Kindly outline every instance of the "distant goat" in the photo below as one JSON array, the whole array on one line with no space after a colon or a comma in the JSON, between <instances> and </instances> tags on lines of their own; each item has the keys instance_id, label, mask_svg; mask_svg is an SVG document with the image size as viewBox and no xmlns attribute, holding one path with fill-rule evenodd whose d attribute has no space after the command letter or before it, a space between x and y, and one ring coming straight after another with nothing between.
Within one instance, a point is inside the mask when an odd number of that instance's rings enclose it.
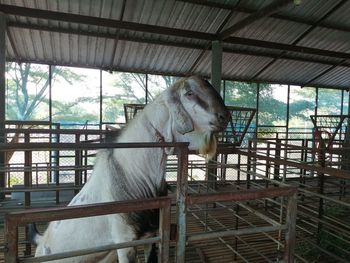
<instances>
[{"instance_id":1,"label":"distant goat","mask_svg":"<svg viewBox=\"0 0 350 263\"><path fill-rule=\"evenodd\" d=\"M207 81L197 77L191 77L180 80L161 94L130 122L119 137L113 141L118 142L190 142L189 149L198 150L201 154L213 156L216 150L216 141L214 133L225 129L230 117L222 99L213 87ZM92 176L81 190L70 203L69 206L115 201L157 197L166 194L165 169L167 155L171 149L155 148L144 148L142 149L113 149L103 150L98 153ZM130 241L154 235L158 227L159 215L157 211L152 210L139 213L111 215L51 222L42 236L36 233L34 240L37 245L36 256L45 255L67 251L90 248L97 246ZM135 248L127 248L114 251L62 260L58 262L115 262L117 254L120 263L129 262L135 262L136 252ZM148 262L154 262L150 256L152 250L148 247Z\"/></svg>"}]
</instances>

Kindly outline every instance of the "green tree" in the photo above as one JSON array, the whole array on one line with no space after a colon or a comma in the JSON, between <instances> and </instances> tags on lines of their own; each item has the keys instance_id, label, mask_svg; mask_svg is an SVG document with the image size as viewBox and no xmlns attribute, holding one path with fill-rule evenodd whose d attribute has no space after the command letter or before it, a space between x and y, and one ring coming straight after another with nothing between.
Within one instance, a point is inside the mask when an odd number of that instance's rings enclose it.
<instances>
[{"instance_id":1,"label":"green tree","mask_svg":"<svg viewBox=\"0 0 350 263\"><path fill-rule=\"evenodd\" d=\"M146 90L148 90L147 97L147 101L148 103L152 101L165 89L173 84L178 78L170 76L159 76L149 75L147 80L145 74L129 73L115 72L117 73L113 73L113 81L109 84L113 90L113 94L103 95L103 120L106 122L114 122L118 119L121 119L124 115L124 110L123 106L125 103L144 104L146 103ZM148 87L146 82L148 80Z\"/></svg>"},{"instance_id":2,"label":"green tree","mask_svg":"<svg viewBox=\"0 0 350 263\"><path fill-rule=\"evenodd\" d=\"M50 84L49 79L49 66L27 63L23 63L19 64L14 62L10 62L6 64L7 90L7 97L6 118L9 120L48 120L49 104L48 89ZM81 78L83 77L76 74L65 68L52 67L52 77L59 77L70 83Z\"/></svg>"}]
</instances>

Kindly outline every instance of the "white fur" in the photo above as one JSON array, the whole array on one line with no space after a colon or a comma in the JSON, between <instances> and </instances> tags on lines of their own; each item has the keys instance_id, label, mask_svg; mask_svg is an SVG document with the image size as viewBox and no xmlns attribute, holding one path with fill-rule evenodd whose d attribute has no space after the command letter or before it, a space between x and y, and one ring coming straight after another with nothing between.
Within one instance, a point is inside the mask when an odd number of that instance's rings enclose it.
<instances>
[{"instance_id":1,"label":"white fur","mask_svg":"<svg viewBox=\"0 0 350 263\"><path fill-rule=\"evenodd\" d=\"M211 154L216 145L215 139L210 138L214 126L208 122L213 123L217 122L216 112L220 110L227 116L226 109L221 101L212 101L217 108L206 111L195 102L187 92L189 86L195 93L204 92L201 86L207 84L197 77L190 78L180 81L164 92L153 102L146 107L126 128L115 142L190 142L190 149L203 150L203 154ZM149 193L157 197L157 190L164 184L166 156L170 149L152 148L143 148L141 149L125 149L103 150L98 153L92 176L76 197L71 201L69 205L87 204L149 197ZM108 215L95 217L67 220L56 222L51 222L44 234L36 239L38 246L36 252L36 256L80 249L92 248L98 246L135 240L136 236L132 227L125 222L120 215ZM61 260L57 262L116 262L116 257L114 251L103 254ZM134 252L133 248L118 250L119 263L128 262ZM111 169L111 156L122 168L125 173L121 174L118 171ZM124 182L133 185L132 189L125 189ZM213 99L207 94L202 95L209 101ZM124 192L128 192L123 199ZM208 147L208 143L213 145Z\"/></svg>"}]
</instances>

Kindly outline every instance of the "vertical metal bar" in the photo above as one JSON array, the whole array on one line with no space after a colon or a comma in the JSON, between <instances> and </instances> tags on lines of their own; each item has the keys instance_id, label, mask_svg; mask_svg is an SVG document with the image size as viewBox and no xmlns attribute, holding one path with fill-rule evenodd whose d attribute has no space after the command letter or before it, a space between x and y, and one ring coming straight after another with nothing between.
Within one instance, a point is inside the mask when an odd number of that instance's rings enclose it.
<instances>
[{"instance_id":1,"label":"vertical metal bar","mask_svg":"<svg viewBox=\"0 0 350 263\"><path fill-rule=\"evenodd\" d=\"M59 186L60 182L60 173L58 168L60 164L60 152L61 151L57 150L55 152L55 168L54 175L56 186ZM60 134L59 132L60 128L60 124L58 124L57 127L58 132L56 134L56 142L59 143L60 141ZM59 204L60 202L60 191L57 190L56 193L56 204Z\"/></svg>"},{"instance_id":2,"label":"vertical metal bar","mask_svg":"<svg viewBox=\"0 0 350 263\"><path fill-rule=\"evenodd\" d=\"M346 114L342 111L344 111L344 92L346 91L342 90L341 93L341 103L340 114L342 115Z\"/></svg>"},{"instance_id":3,"label":"vertical metal bar","mask_svg":"<svg viewBox=\"0 0 350 263\"><path fill-rule=\"evenodd\" d=\"M0 132L0 143L5 143L6 139L4 129L5 131L5 126L6 114L5 112L6 108L6 91L5 78L6 48L6 16L1 13L0 16ZM0 187L6 187L6 176L5 172L1 171L0 174ZM6 163L5 162L5 152L0 150L0 167L5 167ZM3 200L5 197L5 193L0 193L0 200Z\"/></svg>"},{"instance_id":4,"label":"vertical metal bar","mask_svg":"<svg viewBox=\"0 0 350 263\"><path fill-rule=\"evenodd\" d=\"M316 88L315 103L315 113L316 117L318 113L318 104L319 90L317 86ZM316 124L317 122L317 116L316 118Z\"/></svg>"},{"instance_id":5,"label":"vertical metal bar","mask_svg":"<svg viewBox=\"0 0 350 263\"><path fill-rule=\"evenodd\" d=\"M4 239L6 248L4 252L4 258L6 263L17 263L18 261L18 230L16 222L12 221L6 214L5 216L5 220L4 224L5 228L5 233Z\"/></svg>"},{"instance_id":6,"label":"vertical metal bar","mask_svg":"<svg viewBox=\"0 0 350 263\"><path fill-rule=\"evenodd\" d=\"M290 85L288 85L287 98L287 104L286 119L286 139L290 138L289 137L289 124L290 108Z\"/></svg>"},{"instance_id":7,"label":"vertical metal bar","mask_svg":"<svg viewBox=\"0 0 350 263\"><path fill-rule=\"evenodd\" d=\"M276 159L280 159L281 155L281 141L280 139L276 139L275 153L275 157ZM274 167L274 178L272 179L276 180L279 180L280 176L280 166L279 164L275 164Z\"/></svg>"},{"instance_id":8,"label":"vertical metal bar","mask_svg":"<svg viewBox=\"0 0 350 263\"><path fill-rule=\"evenodd\" d=\"M148 88L148 74L145 74L145 82L146 80L145 87L145 104L149 103L148 102L148 93L149 95Z\"/></svg>"},{"instance_id":9,"label":"vertical metal bar","mask_svg":"<svg viewBox=\"0 0 350 263\"><path fill-rule=\"evenodd\" d=\"M252 167L252 171L254 172L252 178L253 176L253 180L256 180L256 174L255 176L257 169L257 159L258 158L254 157L253 158L254 165ZM252 145L253 147L253 151L256 155L257 151L257 145L258 141L256 140L254 140Z\"/></svg>"},{"instance_id":10,"label":"vertical metal bar","mask_svg":"<svg viewBox=\"0 0 350 263\"><path fill-rule=\"evenodd\" d=\"M81 184L81 169L80 171L81 164L81 160L82 150L76 150L75 153L75 186L80 186ZM76 144L80 143L80 134L76 134L75 137L75 142ZM75 195L80 191L76 189L75 188L74 193Z\"/></svg>"},{"instance_id":11,"label":"vertical metal bar","mask_svg":"<svg viewBox=\"0 0 350 263\"><path fill-rule=\"evenodd\" d=\"M253 141L249 140L248 144L248 148L247 165L247 173L246 175L247 189L251 188L250 187L250 180L251 174L250 176L251 168L251 159L254 157L251 157L252 151L252 142Z\"/></svg>"},{"instance_id":12,"label":"vertical metal bar","mask_svg":"<svg viewBox=\"0 0 350 263\"><path fill-rule=\"evenodd\" d=\"M52 123L52 65L49 65L49 121L51 125Z\"/></svg>"},{"instance_id":13,"label":"vertical metal bar","mask_svg":"<svg viewBox=\"0 0 350 263\"><path fill-rule=\"evenodd\" d=\"M161 240L159 246L159 254L158 258L159 258L161 263L168 263L169 261L169 256L170 236L171 212L171 200L170 197L165 207L160 208L160 220L159 233Z\"/></svg>"},{"instance_id":14,"label":"vertical metal bar","mask_svg":"<svg viewBox=\"0 0 350 263\"><path fill-rule=\"evenodd\" d=\"M238 163L237 178L237 185L241 184L240 183L240 177L241 171L240 173L241 167L241 155L242 154L238 153Z\"/></svg>"},{"instance_id":15,"label":"vertical metal bar","mask_svg":"<svg viewBox=\"0 0 350 263\"><path fill-rule=\"evenodd\" d=\"M217 167L218 155L215 155L212 160L209 160L206 167L207 179L207 191L210 188L214 190L216 190L217 186Z\"/></svg>"},{"instance_id":16,"label":"vertical metal bar","mask_svg":"<svg viewBox=\"0 0 350 263\"><path fill-rule=\"evenodd\" d=\"M323 197L320 197L319 202L318 213L318 217L320 220L318 221L317 232L317 244L321 243L320 242L320 238L323 226L322 220L324 212L324 201ZM318 193L321 195L325 194L324 193L324 173L320 172L318 172L318 185L319 189ZM326 150L324 148L320 148L319 153L319 164L322 166L320 167L325 167L325 154Z\"/></svg>"},{"instance_id":17,"label":"vertical metal bar","mask_svg":"<svg viewBox=\"0 0 350 263\"><path fill-rule=\"evenodd\" d=\"M307 161L307 140L303 139L302 139L302 148L301 161L304 163L308 162ZM299 187L302 188L306 187L305 186L306 180L306 169L302 169L301 167L300 172L300 183ZM301 201L304 201L305 196L304 192L301 192Z\"/></svg>"},{"instance_id":18,"label":"vertical metal bar","mask_svg":"<svg viewBox=\"0 0 350 263\"><path fill-rule=\"evenodd\" d=\"M235 204L235 230L238 230L239 226L239 213L240 207L237 201ZM237 236L235 236L234 249L234 250L238 252L238 243L239 241ZM234 253L234 261L238 260L237 259L237 253ZM239 190L238 188L237 190Z\"/></svg>"},{"instance_id":19,"label":"vertical metal bar","mask_svg":"<svg viewBox=\"0 0 350 263\"><path fill-rule=\"evenodd\" d=\"M261 84L257 83L257 87L256 100L256 125L255 138L258 138L258 134L259 120L259 110L260 112L259 103L259 99L260 85Z\"/></svg>"},{"instance_id":20,"label":"vertical metal bar","mask_svg":"<svg viewBox=\"0 0 350 263\"><path fill-rule=\"evenodd\" d=\"M32 186L32 172L31 168L32 162L32 151L25 150L24 155L24 159L25 157L24 164L25 162L24 179L24 187L28 189ZM31 192L29 191L25 191L24 194L24 204L26 208L30 207L31 203ZM30 255L31 253L31 244L27 243L26 243L25 247L25 251L24 254L26 255ZM26 144L30 143L30 133L25 133L24 135ZM25 237L27 241L29 236L29 231L28 227L25 227Z\"/></svg>"},{"instance_id":21,"label":"vertical metal bar","mask_svg":"<svg viewBox=\"0 0 350 263\"><path fill-rule=\"evenodd\" d=\"M286 222L287 228L285 235L285 243L284 258L284 262L289 263L293 263L294 261L294 254L296 235L296 223L297 201L297 192L296 192L291 196L290 196L288 201L287 208Z\"/></svg>"},{"instance_id":22,"label":"vertical metal bar","mask_svg":"<svg viewBox=\"0 0 350 263\"><path fill-rule=\"evenodd\" d=\"M84 173L84 177L83 182L86 183L87 181L87 175L88 157L89 151L87 150L84 151L84 156L82 156L81 164L85 166ZM85 141L89 140L88 139L88 134L86 134L85 137Z\"/></svg>"},{"instance_id":23,"label":"vertical metal bar","mask_svg":"<svg viewBox=\"0 0 350 263\"><path fill-rule=\"evenodd\" d=\"M32 155L32 151L26 150L24 153L24 161L25 165L24 176L24 187L27 188L31 187L32 171L31 173ZM31 192L29 191L25 191L24 194L24 201L25 207L30 207L31 199ZM26 144L30 143L30 133L25 133L24 138L25 136L25 142Z\"/></svg>"},{"instance_id":24,"label":"vertical metal bar","mask_svg":"<svg viewBox=\"0 0 350 263\"><path fill-rule=\"evenodd\" d=\"M265 176L267 180L265 180L265 188L268 188L269 186L269 181L270 177L269 179L270 171L270 161L266 160L266 167ZM270 157L270 153L271 143L269 142L267 142L267 147L266 156L269 157ZM264 201L265 212L267 210L268 202L266 198Z\"/></svg>"},{"instance_id":25,"label":"vertical metal bar","mask_svg":"<svg viewBox=\"0 0 350 263\"><path fill-rule=\"evenodd\" d=\"M223 84L222 97L225 104L226 92L226 80L223 80Z\"/></svg>"},{"instance_id":26,"label":"vertical metal bar","mask_svg":"<svg viewBox=\"0 0 350 263\"><path fill-rule=\"evenodd\" d=\"M102 84L103 86L102 81L103 81L102 78L102 70L100 70L100 92L99 96L100 94L99 103L99 127L100 131L102 129L103 117L103 92L102 88L103 90Z\"/></svg>"},{"instance_id":27,"label":"vertical metal bar","mask_svg":"<svg viewBox=\"0 0 350 263\"><path fill-rule=\"evenodd\" d=\"M178 163L177 186L177 235L176 258L176 263L185 263L186 235L186 222L187 224L186 215L186 199L188 184L187 180L188 172L188 150L187 146L180 146L178 154Z\"/></svg>"}]
</instances>

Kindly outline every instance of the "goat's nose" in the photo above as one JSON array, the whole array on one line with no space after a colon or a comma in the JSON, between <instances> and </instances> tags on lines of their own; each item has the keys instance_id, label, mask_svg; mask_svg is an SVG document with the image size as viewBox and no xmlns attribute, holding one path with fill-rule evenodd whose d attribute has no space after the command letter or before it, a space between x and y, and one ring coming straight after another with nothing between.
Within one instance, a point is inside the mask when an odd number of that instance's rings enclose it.
<instances>
[{"instance_id":1,"label":"goat's nose","mask_svg":"<svg viewBox=\"0 0 350 263\"><path fill-rule=\"evenodd\" d=\"M230 117L230 113L227 111L221 111L223 112L219 112L216 114L218 119L221 123L227 123L229 121Z\"/></svg>"}]
</instances>

